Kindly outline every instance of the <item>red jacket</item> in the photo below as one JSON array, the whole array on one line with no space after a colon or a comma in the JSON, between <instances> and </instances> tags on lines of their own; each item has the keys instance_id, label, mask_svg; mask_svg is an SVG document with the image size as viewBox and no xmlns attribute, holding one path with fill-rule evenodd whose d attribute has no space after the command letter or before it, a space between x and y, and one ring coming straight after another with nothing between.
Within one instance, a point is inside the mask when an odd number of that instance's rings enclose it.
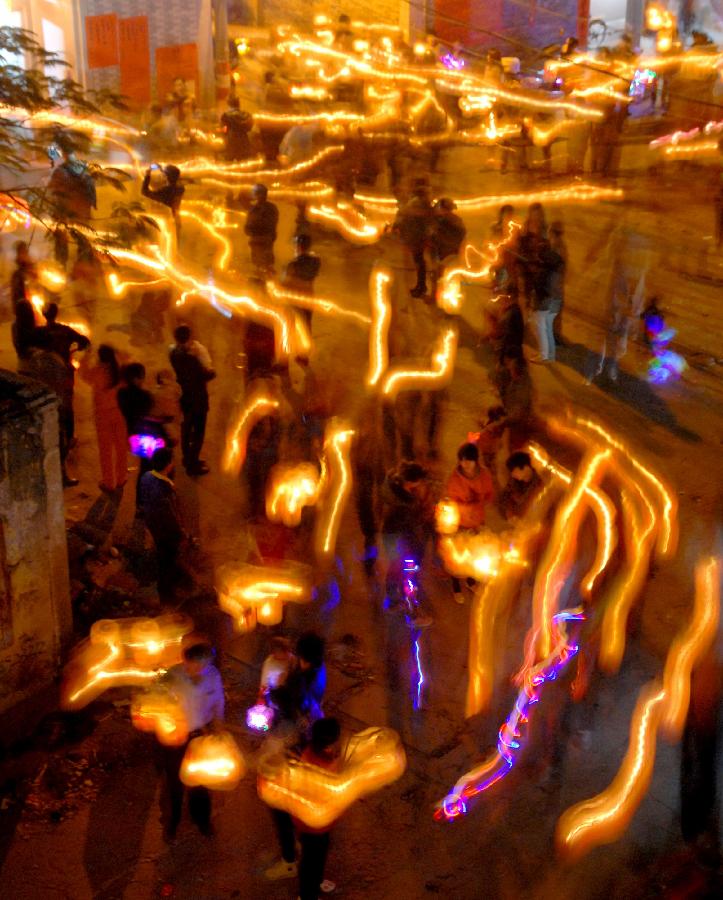
<instances>
[{"instance_id":1,"label":"red jacket","mask_svg":"<svg viewBox=\"0 0 723 900\"><path fill-rule=\"evenodd\" d=\"M477 528L483 525L485 520L485 505L492 501L494 494L492 478L490 473L486 467L480 465L476 476L472 478L467 478L457 465L447 483L445 496L458 504L460 515L460 528Z\"/></svg>"}]
</instances>

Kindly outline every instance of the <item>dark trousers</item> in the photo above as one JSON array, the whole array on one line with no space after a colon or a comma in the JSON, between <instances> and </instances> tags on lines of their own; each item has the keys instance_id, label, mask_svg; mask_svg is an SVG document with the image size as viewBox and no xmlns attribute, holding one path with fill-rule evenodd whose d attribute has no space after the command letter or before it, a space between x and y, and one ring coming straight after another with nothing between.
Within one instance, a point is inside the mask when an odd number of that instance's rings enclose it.
<instances>
[{"instance_id":1,"label":"dark trousers","mask_svg":"<svg viewBox=\"0 0 723 900\"><path fill-rule=\"evenodd\" d=\"M180 545L177 540L167 541L159 540L154 537L157 561L157 585L159 598L162 604L171 604L175 599L175 589L180 579L181 573L178 560Z\"/></svg>"},{"instance_id":2,"label":"dark trousers","mask_svg":"<svg viewBox=\"0 0 723 900\"><path fill-rule=\"evenodd\" d=\"M427 273L424 246L412 246L410 247L417 274L417 279L413 290L418 291L426 291L426 285Z\"/></svg>"},{"instance_id":3,"label":"dark trousers","mask_svg":"<svg viewBox=\"0 0 723 900\"><path fill-rule=\"evenodd\" d=\"M188 790L188 802L190 817L202 832L210 828L211 805L210 793L206 787L187 788L181 781L179 775L181 764L189 742L177 747L162 747L163 763L170 806L170 811L167 826L169 830L174 831L178 826L182 814L184 791Z\"/></svg>"},{"instance_id":4,"label":"dark trousers","mask_svg":"<svg viewBox=\"0 0 723 900\"><path fill-rule=\"evenodd\" d=\"M329 848L330 833L309 833L301 832L299 836L301 845L301 856L299 864L299 892L300 900L318 900L321 882L324 878L324 870Z\"/></svg>"},{"instance_id":5,"label":"dark trousers","mask_svg":"<svg viewBox=\"0 0 723 900\"><path fill-rule=\"evenodd\" d=\"M295 834L292 818L289 813L277 809L271 808L272 817L277 834L281 850L281 854L284 861L288 863L293 863L296 859Z\"/></svg>"},{"instance_id":6,"label":"dark trousers","mask_svg":"<svg viewBox=\"0 0 723 900\"><path fill-rule=\"evenodd\" d=\"M191 409L183 409L183 417L181 425L181 442L184 467L191 469L198 465L199 459L205 436L208 409L195 410Z\"/></svg>"}]
</instances>

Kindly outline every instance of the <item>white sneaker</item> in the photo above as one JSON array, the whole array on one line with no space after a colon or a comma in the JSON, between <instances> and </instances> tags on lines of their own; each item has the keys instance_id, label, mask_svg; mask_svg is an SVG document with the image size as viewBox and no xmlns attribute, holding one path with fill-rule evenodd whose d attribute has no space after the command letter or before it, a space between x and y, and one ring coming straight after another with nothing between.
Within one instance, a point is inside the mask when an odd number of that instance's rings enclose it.
<instances>
[{"instance_id":1,"label":"white sneaker","mask_svg":"<svg viewBox=\"0 0 723 900\"><path fill-rule=\"evenodd\" d=\"M269 868L265 870L264 874L267 879L272 881L292 878L297 875L297 863L293 862L289 863L282 859Z\"/></svg>"},{"instance_id":2,"label":"white sneaker","mask_svg":"<svg viewBox=\"0 0 723 900\"><path fill-rule=\"evenodd\" d=\"M321 883L320 888L323 893L328 894L333 892L336 888L336 883L325 878Z\"/></svg>"}]
</instances>

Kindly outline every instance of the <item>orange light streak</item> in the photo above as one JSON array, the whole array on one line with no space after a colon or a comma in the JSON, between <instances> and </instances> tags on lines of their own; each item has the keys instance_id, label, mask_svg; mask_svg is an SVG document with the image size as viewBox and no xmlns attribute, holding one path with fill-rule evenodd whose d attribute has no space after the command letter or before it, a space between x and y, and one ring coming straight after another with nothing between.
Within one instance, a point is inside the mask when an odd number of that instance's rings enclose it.
<instances>
[{"instance_id":1,"label":"orange light streak","mask_svg":"<svg viewBox=\"0 0 723 900\"><path fill-rule=\"evenodd\" d=\"M612 842L626 829L649 785L655 760L655 741L666 695L664 689L652 682L642 689L632 717L628 749L620 768L613 781L607 788L595 797L572 806L561 817L556 828L556 840L561 852L568 858L577 859L594 846Z\"/></svg>"},{"instance_id":2,"label":"orange light streak","mask_svg":"<svg viewBox=\"0 0 723 900\"><path fill-rule=\"evenodd\" d=\"M719 559L711 557L698 563L695 573L695 600L691 618L684 632L675 638L667 656L663 679L666 696L666 700L661 719L661 728L671 740L679 740L682 734L690 703L691 673L696 664L712 645L717 635L720 616L720 592L721 570Z\"/></svg>"},{"instance_id":3,"label":"orange light streak","mask_svg":"<svg viewBox=\"0 0 723 900\"><path fill-rule=\"evenodd\" d=\"M431 368L425 370L396 367L387 371L381 383L381 391L383 395L394 398L401 390L434 390L444 387L450 380L453 372L456 355L458 336L458 329L453 326L446 329L440 336L437 347L433 352L432 357Z\"/></svg>"},{"instance_id":4,"label":"orange light streak","mask_svg":"<svg viewBox=\"0 0 723 900\"><path fill-rule=\"evenodd\" d=\"M350 450L351 440L355 432L344 424L332 420L327 426L324 441L323 449L327 475L327 482L322 496L319 502L314 534L317 557L327 559L334 551L341 523L341 517L352 488L352 473L350 459Z\"/></svg>"},{"instance_id":5,"label":"orange light streak","mask_svg":"<svg viewBox=\"0 0 723 900\"><path fill-rule=\"evenodd\" d=\"M387 267L377 266L372 271L369 281L369 292L371 301L372 319L369 337L369 373L367 377L367 384L372 387L376 386L387 369L389 360L388 351L388 336L392 313L390 295L390 287L392 279L391 273Z\"/></svg>"},{"instance_id":6,"label":"orange light streak","mask_svg":"<svg viewBox=\"0 0 723 900\"><path fill-rule=\"evenodd\" d=\"M90 636L75 648L72 659L64 668L60 702L61 708L77 710L82 708L109 688L143 685L155 679L159 672L181 661L181 643L184 636L192 630L193 624L187 616L167 615L153 620L136 619L114 620L100 620L92 626ZM144 630L141 626L154 622Z\"/></svg>"},{"instance_id":7,"label":"orange light streak","mask_svg":"<svg viewBox=\"0 0 723 900\"><path fill-rule=\"evenodd\" d=\"M553 615L557 612L559 595L570 572L580 526L588 505L584 500L587 491L599 478L604 465L609 459L612 452L608 449L588 452L580 465L580 469L556 511L550 538L539 566L533 590L533 618L532 633L537 635L536 650L538 659L545 659L550 655L552 644Z\"/></svg>"},{"instance_id":8,"label":"orange light streak","mask_svg":"<svg viewBox=\"0 0 723 900\"><path fill-rule=\"evenodd\" d=\"M279 523L291 528L300 525L304 506L314 506L318 499L320 484L320 474L318 468L311 462L295 464L278 463L271 471L266 491L266 515L269 521Z\"/></svg>"},{"instance_id":9,"label":"orange light streak","mask_svg":"<svg viewBox=\"0 0 723 900\"><path fill-rule=\"evenodd\" d=\"M334 316L342 318L347 318L361 325L368 326L371 321L369 317L355 311L344 308L329 299L297 292L293 292L273 281L268 281L266 285L269 296L276 301L298 307L310 309L321 314Z\"/></svg>"},{"instance_id":10,"label":"orange light streak","mask_svg":"<svg viewBox=\"0 0 723 900\"><path fill-rule=\"evenodd\" d=\"M589 571L580 583L583 594L590 595L597 579L607 567L617 545L616 510L606 493L592 486L585 488L585 496L597 518L597 545L595 558ZM537 463L548 471L557 479L568 487L572 481L572 472L553 461L540 445L531 442L527 449Z\"/></svg>"},{"instance_id":11,"label":"orange light streak","mask_svg":"<svg viewBox=\"0 0 723 900\"><path fill-rule=\"evenodd\" d=\"M667 485L645 464L598 422L577 416L575 420L577 425L596 434L612 447L620 451L637 472L650 484L657 495L661 504L663 520L659 531L657 543L658 553L665 558L674 554L677 543L677 499Z\"/></svg>"},{"instance_id":12,"label":"orange light streak","mask_svg":"<svg viewBox=\"0 0 723 900\"><path fill-rule=\"evenodd\" d=\"M240 412L236 421L229 431L222 461L222 467L225 472L236 475L240 472L245 460L248 439L255 425L262 419L278 411L280 407L280 400L270 394L266 385L258 385L253 388Z\"/></svg>"}]
</instances>

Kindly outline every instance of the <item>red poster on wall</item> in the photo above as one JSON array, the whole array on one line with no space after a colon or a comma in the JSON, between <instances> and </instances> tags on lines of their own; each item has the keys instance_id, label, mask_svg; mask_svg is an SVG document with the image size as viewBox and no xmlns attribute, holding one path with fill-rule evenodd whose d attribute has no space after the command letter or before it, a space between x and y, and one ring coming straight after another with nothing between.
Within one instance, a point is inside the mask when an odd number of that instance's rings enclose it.
<instances>
[{"instance_id":1,"label":"red poster on wall","mask_svg":"<svg viewBox=\"0 0 723 900\"><path fill-rule=\"evenodd\" d=\"M129 98L132 103L138 105L150 103L151 97L151 74L148 18L144 15L122 19L119 23L120 89L121 93Z\"/></svg>"},{"instance_id":2,"label":"red poster on wall","mask_svg":"<svg viewBox=\"0 0 723 900\"><path fill-rule=\"evenodd\" d=\"M88 69L102 68L117 65L119 61L118 40L118 17L114 14L85 16Z\"/></svg>"},{"instance_id":3,"label":"red poster on wall","mask_svg":"<svg viewBox=\"0 0 723 900\"><path fill-rule=\"evenodd\" d=\"M174 79L181 78L185 81L194 83L196 94L198 93L198 52L196 43L163 47L157 47L156 52L156 90L157 96L161 101L172 89Z\"/></svg>"},{"instance_id":4,"label":"red poster on wall","mask_svg":"<svg viewBox=\"0 0 723 900\"><path fill-rule=\"evenodd\" d=\"M459 43L465 45L469 45L469 32L471 0L435 0L434 7L434 32L439 39L450 44Z\"/></svg>"}]
</instances>

